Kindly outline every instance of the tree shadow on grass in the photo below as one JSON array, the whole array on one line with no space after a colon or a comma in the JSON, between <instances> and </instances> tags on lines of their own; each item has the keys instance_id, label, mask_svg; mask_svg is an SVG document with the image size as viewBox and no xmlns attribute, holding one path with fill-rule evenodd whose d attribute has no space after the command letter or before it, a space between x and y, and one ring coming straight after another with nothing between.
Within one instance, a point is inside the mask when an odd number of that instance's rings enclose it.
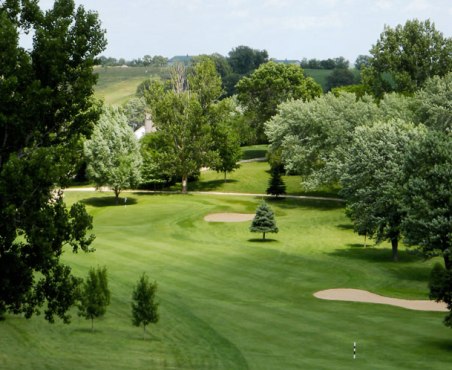
<instances>
[{"instance_id":1,"label":"tree shadow on grass","mask_svg":"<svg viewBox=\"0 0 452 370\"><path fill-rule=\"evenodd\" d=\"M238 181L239 180L231 179L226 179L226 181L223 180L225 179L217 179L219 180L202 181L189 184L189 191L213 191L218 190L225 184L233 183L237 183Z\"/></svg>"},{"instance_id":2,"label":"tree shadow on grass","mask_svg":"<svg viewBox=\"0 0 452 370\"><path fill-rule=\"evenodd\" d=\"M275 239L271 239L267 238L265 239L259 238L252 238L247 240L249 241L247 242L260 243L270 243L277 242L279 241Z\"/></svg>"},{"instance_id":3,"label":"tree shadow on grass","mask_svg":"<svg viewBox=\"0 0 452 370\"><path fill-rule=\"evenodd\" d=\"M442 351L448 352L448 353L452 352L452 339L440 339L429 337L421 341L424 343L423 348L431 347L435 347Z\"/></svg>"},{"instance_id":4,"label":"tree shadow on grass","mask_svg":"<svg viewBox=\"0 0 452 370\"><path fill-rule=\"evenodd\" d=\"M267 202L284 209L292 209L303 208L317 210L322 211L326 211L344 208L344 203L332 200L327 200L305 199L295 199L291 198L277 199L270 197L265 199ZM260 198L261 197L255 197Z\"/></svg>"},{"instance_id":5,"label":"tree shadow on grass","mask_svg":"<svg viewBox=\"0 0 452 370\"><path fill-rule=\"evenodd\" d=\"M354 228L353 224L340 224L335 226L338 227L336 228L343 230L353 230Z\"/></svg>"},{"instance_id":6,"label":"tree shadow on grass","mask_svg":"<svg viewBox=\"0 0 452 370\"><path fill-rule=\"evenodd\" d=\"M337 249L332 252L327 253L332 256L358 260L372 262L393 262L392 256L392 252L391 248L381 247L364 247L362 243L358 244L349 244L345 247L341 249ZM406 263L410 263L423 260L419 255L409 252L405 250L399 250L399 260L393 263L399 264Z\"/></svg>"},{"instance_id":7,"label":"tree shadow on grass","mask_svg":"<svg viewBox=\"0 0 452 370\"><path fill-rule=\"evenodd\" d=\"M418 282L428 282L430 276L431 270L431 266L423 266L419 267L411 266L403 267L405 266L397 266L397 269L391 270L390 273L396 278L400 280L406 280Z\"/></svg>"},{"instance_id":8,"label":"tree shadow on grass","mask_svg":"<svg viewBox=\"0 0 452 370\"><path fill-rule=\"evenodd\" d=\"M128 206L137 204L137 199L132 197L126 196L128 197L119 197L118 204L116 204L116 200L114 196L108 196L104 197L94 197L83 199L80 202L86 205L87 205L98 208L104 207L119 206L124 206L124 205ZM125 199L127 199L126 203Z\"/></svg>"}]
</instances>

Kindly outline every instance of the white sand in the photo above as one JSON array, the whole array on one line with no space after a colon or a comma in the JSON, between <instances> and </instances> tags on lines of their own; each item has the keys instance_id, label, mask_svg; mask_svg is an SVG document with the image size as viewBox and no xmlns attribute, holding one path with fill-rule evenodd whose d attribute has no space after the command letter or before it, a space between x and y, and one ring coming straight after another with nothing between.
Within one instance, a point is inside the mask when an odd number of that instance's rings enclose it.
<instances>
[{"instance_id":1,"label":"white sand","mask_svg":"<svg viewBox=\"0 0 452 370\"><path fill-rule=\"evenodd\" d=\"M392 298L379 295L364 290L352 289L328 289L330 290L325 290L314 293L314 296L320 299L344 301L363 302L370 303L391 305L413 310L428 311L434 311L447 312L448 310L446 304L442 302L438 303L434 301L424 300L411 300Z\"/></svg>"},{"instance_id":2,"label":"white sand","mask_svg":"<svg viewBox=\"0 0 452 370\"><path fill-rule=\"evenodd\" d=\"M208 222L243 222L253 220L255 214L250 214L230 213L217 213L213 214L205 215L204 220Z\"/></svg>"}]
</instances>

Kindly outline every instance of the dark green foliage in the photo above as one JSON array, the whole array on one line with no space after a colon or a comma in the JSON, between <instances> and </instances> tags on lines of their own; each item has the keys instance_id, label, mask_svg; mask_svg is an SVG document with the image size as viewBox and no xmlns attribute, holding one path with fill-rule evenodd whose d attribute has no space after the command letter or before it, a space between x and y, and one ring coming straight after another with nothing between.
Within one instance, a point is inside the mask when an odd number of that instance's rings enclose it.
<instances>
[{"instance_id":1,"label":"dark green foliage","mask_svg":"<svg viewBox=\"0 0 452 370\"><path fill-rule=\"evenodd\" d=\"M423 22L415 19L407 21L403 26L399 25L394 28L386 26L378 41L370 50L372 56L369 62L369 67L363 68L363 81L377 97L381 98L385 92L393 91L403 93L412 94L420 88L430 76L443 76L452 70L452 39L444 37L442 33L436 30L434 23L428 20Z\"/></svg>"},{"instance_id":2,"label":"dark green foliage","mask_svg":"<svg viewBox=\"0 0 452 370\"><path fill-rule=\"evenodd\" d=\"M336 87L351 85L353 85L356 81L355 82L355 77L353 73L350 69L340 68L335 68L330 75L327 76L327 91L329 91Z\"/></svg>"},{"instance_id":3,"label":"dark green foliage","mask_svg":"<svg viewBox=\"0 0 452 370\"><path fill-rule=\"evenodd\" d=\"M106 309L110 302L110 291L108 287L107 267L100 268L99 266L97 269L91 268L86 279L83 283L80 289L80 294L78 307L79 309L79 316L91 320L91 330L93 330L93 323L94 319L102 316L106 313Z\"/></svg>"},{"instance_id":4,"label":"dark green foliage","mask_svg":"<svg viewBox=\"0 0 452 370\"><path fill-rule=\"evenodd\" d=\"M444 324L449 327L452 327L452 269L445 269L441 264L437 263L433 268L431 272L429 284L430 294L430 299L433 299L438 302L442 301L446 303L449 310L449 312L444 320Z\"/></svg>"},{"instance_id":5,"label":"dark green foliage","mask_svg":"<svg viewBox=\"0 0 452 370\"><path fill-rule=\"evenodd\" d=\"M134 326L138 326L143 325L143 339L145 339L146 326L151 323L157 323L159 320L158 307L158 303L156 302L155 295L157 288L156 282L150 284L148 277L143 273L133 291L132 300L133 298L132 307L132 322Z\"/></svg>"},{"instance_id":6,"label":"dark green foliage","mask_svg":"<svg viewBox=\"0 0 452 370\"><path fill-rule=\"evenodd\" d=\"M413 108L414 108L416 121L425 125L431 129L436 130L440 132L452 134L452 71L443 77L434 76L434 77L426 81L424 87L415 94Z\"/></svg>"},{"instance_id":7,"label":"dark green foliage","mask_svg":"<svg viewBox=\"0 0 452 370\"><path fill-rule=\"evenodd\" d=\"M265 240L266 233L278 233L278 228L275 221L273 212L266 202L262 200L262 202L257 209L255 216L250 227L251 232L263 232L263 240Z\"/></svg>"},{"instance_id":8,"label":"dark green foliage","mask_svg":"<svg viewBox=\"0 0 452 370\"><path fill-rule=\"evenodd\" d=\"M452 246L452 136L435 131L429 133L424 139L414 143L408 153L404 168L405 188L403 201L406 214L402 225L406 244L419 246L423 254L428 258L439 255L443 257L447 269L452 269L452 260L451 256Z\"/></svg>"},{"instance_id":9,"label":"dark green foliage","mask_svg":"<svg viewBox=\"0 0 452 370\"><path fill-rule=\"evenodd\" d=\"M280 169L276 166L272 168L271 173L271 177L269 181L269 187L268 187L266 192L277 197L281 195L286 194L286 186L281 176L281 174Z\"/></svg>"},{"instance_id":10,"label":"dark green foliage","mask_svg":"<svg viewBox=\"0 0 452 370\"><path fill-rule=\"evenodd\" d=\"M401 198L403 179L403 166L407 149L411 142L418 139L422 134L413 125L407 124L402 121L391 121L387 123L376 122L373 126L367 127L362 126L357 128L354 133L354 139L351 143L342 168L341 182L342 186L341 195L347 200L347 214L353 222L355 231L360 234L375 238L377 243L386 240L391 241L393 252L393 259L398 260L398 243L401 234L400 227L404 214Z\"/></svg>"},{"instance_id":11,"label":"dark green foliage","mask_svg":"<svg viewBox=\"0 0 452 370\"><path fill-rule=\"evenodd\" d=\"M152 117L157 130L156 134L158 138L154 143L160 146L149 158L153 158L173 176L178 176L182 181L182 192L187 192L187 182L189 177L197 175L202 167L211 165L217 158L217 153L211 150L212 146L212 138L209 120L212 106L221 94L221 80L216 71L214 62L207 58L203 58L194 65L187 77L186 69L181 65L174 66L172 70L171 89L165 90L163 85L155 82L145 96L152 111Z\"/></svg>"},{"instance_id":12,"label":"dark green foliage","mask_svg":"<svg viewBox=\"0 0 452 370\"><path fill-rule=\"evenodd\" d=\"M268 62L268 54L266 50L259 50L250 48L250 47L241 45L231 50L228 54L228 59L229 63L232 68L233 72L242 76L246 75L252 72L256 69L262 64Z\"/></svg>"},{"instance_id":13,"label":"dark green foliage","mask_svg":"<svg viewBox=\"0 0 452 370\"><path fill-rule=\"evenodd\" d=\"M12 0L0 3L0 224L0 312L24 313L28 318L46 304L45 318L51 322L56 314L68 323L69 317L66 313L73 302L77 281L60 261L64 245L70 245L74 251L82 250L87 251L94 237L86 233L91 227L92 220L81 204L75 204L69 211L65 205L61 193L53 192L55 188L67 186L81 162L81 140L90 135L99 114L99 106L92 100L93 88L97 78L93 71L96 56L104 49L106 43L96 13L86 12L82 6L75 10L74 1L59 0L45 13L40 10L35 1ZM32 50L26 50L19 46L19 33L34 31Z\"/></svg>"},{"instance_id":14,"label":"dark green foliage","mask_svg":"<svg viewBox=\"0 0 452 370\"><path fill-rule=\"evenodd\" d=\"M238 100L245 108L245 113L249 119L251 126L256 130L256 141L261 143L267 141L264 131L264 123L277 113L278 106L282 103L292 99L301 99L304 101L309 101L321 95L323 89L313 79L305 76L301 67L295 65L279 64L271 61L262 65L249 76L241 79L237 86L238 96Z\"/></svg>"}]
</instances>

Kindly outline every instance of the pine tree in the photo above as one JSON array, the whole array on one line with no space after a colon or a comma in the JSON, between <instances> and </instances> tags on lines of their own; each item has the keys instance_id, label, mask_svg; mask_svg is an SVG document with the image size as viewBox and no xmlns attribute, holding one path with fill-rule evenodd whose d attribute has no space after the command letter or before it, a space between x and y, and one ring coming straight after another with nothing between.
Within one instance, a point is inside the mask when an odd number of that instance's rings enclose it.
<instances>
[{"instance_id":1,"label":"pine tree","mask_svg":"<svg viewBox=\"0 0 452 370\"><path fill-rule=\"evenodd\" d=\"M263 240L265 240L265 234L270 232L273 233L277 233L278 231L274 217L273 212L264 200L257 209L256 214L254 218L250 227L251 232L263 232Z\"/></svg>"},{"instance_id":2,"label":"pine tree","mask_svg":"<svg viewBox=\"0 0 452 370\"><path fill-rule=\"evenodd\" d=\"M106 312L106 308L110 303L110 292L108 285L107 271L106 267L100 268L95 269L91 268L89 271L87 279L84 282L81 288L80 295L80 302L78 306L79 310L79 316L81 316L91 320L91 329L93 332L93 322L94 318L103 316Z\"/></svg>"},{"instance_id":3,"label":"pine tree","mask_svg":"<svg viewBox=\"0 0 452 370\"><path fill-rule=\"evenodd\" d=\"M278 167L273 167L271 171L271 177L269 181L269 187L268 187L266 192L277 197L280 195L286 194L286 186L281 176L280 169L279 171Z\"/></svg>"},{"instance_id":4,"label":"pine tree","mask_svg":"<svg viewBox=\"0 0 452 370\"><path fill-rule=\"evenodd\" d=\"M133 325L138 326L143 325L143 340L145 339L146 327L149 323L157 323L159 319L158 310L158 303L155 302L155 294L157 287L157 283L150 283L148 278L144 272L133 291L132 314L132 321Z\"/></svg>"}]
</instances>

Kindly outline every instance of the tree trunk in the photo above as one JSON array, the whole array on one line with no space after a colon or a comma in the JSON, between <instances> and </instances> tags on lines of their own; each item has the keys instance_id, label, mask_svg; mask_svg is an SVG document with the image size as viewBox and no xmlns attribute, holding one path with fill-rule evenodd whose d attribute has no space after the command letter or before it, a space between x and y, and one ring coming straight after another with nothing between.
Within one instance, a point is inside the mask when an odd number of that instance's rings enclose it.
<instances>
[{"instance_id":1,"label":"tree trunk","mask_svg":"<svg viewBox=\"0 0 452 370\"><path fill-rule=\"evenodd\" d=\"M93 326L93 316L91 319L91 325L92 323L91 328L92 333L94 331Z\"/></svg>"},{"instance_id":2,"label":"tree trunk","mask_svg":"<svg viewBox=\"0 0 452 370\"><path fill-rule=\"evenodd\" d=\"M398 240L397 238L393 238L392 240L391 238L392 252L393 261L398 261Z\"/></svg>"},{"instance_id":3,"label":"tree trunk","mask_svg":"<svg viewBox=\"0 0 452 370\"><path fill-rule=\"evenodd\" d=\"M187 175L183 175L182 178L182 193L187 193Z\"/></svg>"},{"instance_id":4,"label":"tree trunk","mask_svg":"<svg viewBox=\"0 0 452 370\"><path fill-rule=\"evenodd\" d=\"M265 240L265 232L263 232L263 240Z\"/></svg>"},{"instance_id":5,"label":"tree trunk","mask_svg":"<svg viewBox=\"0 0 452 370\"><path fill-rule=\"evenodd\" d=\"M443 254L443 257L445 265L446 270L451 270L452 268L452 261L450 259L449 255L447 255Z\"/></svg>"},{"instance_id":6,"label":"tree trunk","mask_svg":"<svg viewBox=\"0 0 452 370\"><path fill-rule=\"evenodd\" d=\"M227 173L228 172L224 171L224 181L226 184L227 180Z\"/></svg>"},{"instance_id":7,"label":"tree trunk","mask_svg":"<svg viewBox=\"0 0 452 370\"><path fill-rule=\"evenodd\" d=\"M143 324L143 330L144 328L143 333L143 340L145 340L146 327L147 326Z\"/></svg>"},{"instance_id":8,"label":"tree trunk","mask_svg":"<svg viewBox=\"0 0 452 370\"><path fill-rule=\"evenodd\" d=\"M115 197L115 204L118 205L119 203L119 199L120 189L119 189L115 187L114 189Z\"/></svg>"}]
</instances>

